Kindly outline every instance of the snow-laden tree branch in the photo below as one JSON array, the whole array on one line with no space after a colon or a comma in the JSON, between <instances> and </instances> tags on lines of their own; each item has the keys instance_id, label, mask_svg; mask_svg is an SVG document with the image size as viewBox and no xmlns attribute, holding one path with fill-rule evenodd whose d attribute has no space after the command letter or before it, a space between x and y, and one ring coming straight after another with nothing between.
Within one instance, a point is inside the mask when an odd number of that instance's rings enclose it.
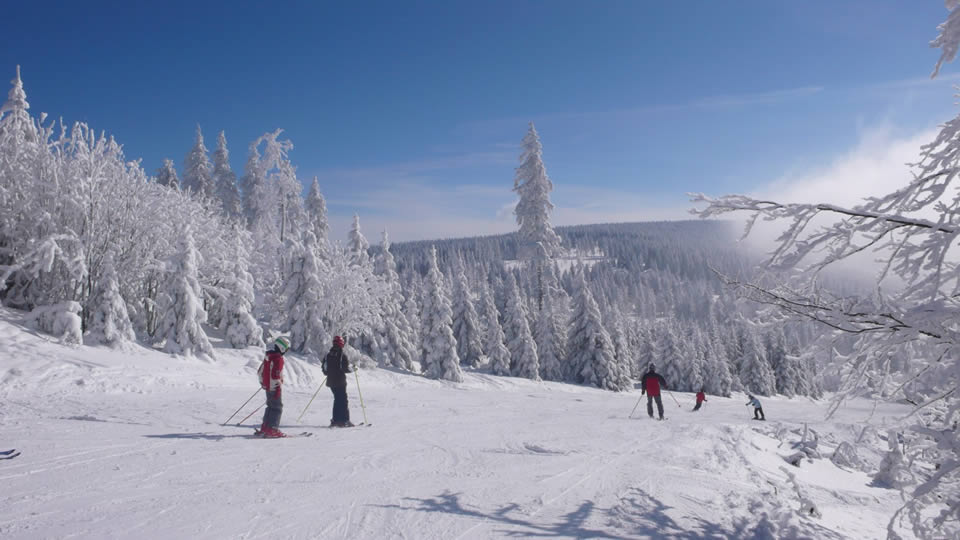
<instances>
[{"instance_id":1,"label":"snow-laden tree branch","mask_svg":"<svg viewBox=\"0 0 960 540\"><path fill-rule=\"evenodd\" d=\"M690 211L704 219L746 212L745 238L760 221L782 223L782 229L764 266L780 271L800 271L798 285L772 284L765 281L751 282L720 276L744 298L773 307L778 316L800 320L813 320L831 329L830 340L822 344L845 378L832 410L847 396L867 390L883 397L908 400L916 405L912 430L904 435L906 451L910 458L910 476L902 487L907 497L904 507L889 521L888 536L899 539L899 529L905 520L914 534L925 539L960 536L960 402L956 393L960 372L960 264L956 250L960 228L960 191L956 182L960 168L960 116L945 123L934 140L920 148L920 162L910 165L911 177L900 190L848 207L826 201L815 204L784 203L736 194L716 198L692 193L692 202L706 206ZM829 293L816 284L821 271L845 261L859 262L869 253L880 263L872 298L845 297ZM960 0L946 0L949 18L938 27L940 34L930 45L943 49L932 76L956 56L960 42Z\"/></svg>"}]
</instances>

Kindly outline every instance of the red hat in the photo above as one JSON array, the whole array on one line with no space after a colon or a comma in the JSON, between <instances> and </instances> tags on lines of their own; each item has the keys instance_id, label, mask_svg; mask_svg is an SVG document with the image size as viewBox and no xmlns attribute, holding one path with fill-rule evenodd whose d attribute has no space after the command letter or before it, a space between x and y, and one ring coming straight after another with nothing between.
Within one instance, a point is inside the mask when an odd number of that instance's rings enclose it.
<instances>
[{"instance_id":1,"label":"red hat","mask_svg":"<svg viewBox=\"0 0 960 540\"><path fill-rule=\"evenodd\" d=\"M333 341L333 345L342 348L344 345L344 341L342 337L340 336L334 336Z\"/></svg>"}]
</instances>

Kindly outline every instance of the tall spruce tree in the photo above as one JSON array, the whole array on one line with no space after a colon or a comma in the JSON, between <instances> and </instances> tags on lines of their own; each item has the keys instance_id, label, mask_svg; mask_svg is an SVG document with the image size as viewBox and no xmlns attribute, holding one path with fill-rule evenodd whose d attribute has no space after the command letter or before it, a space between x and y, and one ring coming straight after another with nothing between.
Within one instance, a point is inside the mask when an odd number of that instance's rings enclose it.
<instances>
[{"instance_id":1,"label":"tall spruce tree","mask_svg":"<svg viewBox=\"0 0 960 540\"><path fill-rule=\"evenodd\" d=\"M566 335L565 328L557 314L559 308L557 299L553 295L547 294L544 298L542 309L538 312L534 335L537 348L540 371L540 377L545 380L556 381L564 380L562 360L565 356L566 344Z\"/></svg>"},{"instance_id":2,"label":"tall spruce tree","mask_svg":"<svg viewBox=\"0 0 960 540\"><path fill-rule=\"evenodd\" d=\"M203 295L198 276L198 269L202 259L195 246L192 229L188 226L180 238L178 251L169 261L167 267L167 276L159 304L163 315L156 335L164 342L164 352L176 354L214 357L214 351L201 325L206 322L207 314L203 306Z\"/></svg>"},{"instance_id":3,"label":"tall spruce tree","mask_svg":"<svg viewBox=\"0 0 960 540\"><path fill-rule=\"evenodd\" d=\"M156 182L160 185L176 189L180 189L180 183L173 161L169 159L165 159L162 167L157 170L156 178Z\"/></svg>"},{"instance_id":4,"label":"tall spruce tree","mask_svg":"<svg viewBox=\"0 0 960 540\"><path fill-rule=\"evenodd\" d=\"M443 277L438 267L436 249L432 247L428 262L429 266L425 284L421 323L423 328L421 332L423 352L422 366L424 374L430 378L459 382L463 380L456 344L452 329L452 312L449 299L445 290Z\"/></svg>"},{"instance_id":5,"label":"tall spruce tree","mask_svg":"<svg viewBox=\"0 0 960 540\"><path fill-rule=\"evenodd\" d=\"M519 229L518 233L521 253L521 258L532 260L550 259L558 253L561 240L553 229L550 219L550 214L554 207L549 198L553 185L548 176L542 158L542 146L534 124L530 123L528 131L522 142L521 164L516 170L513 190L520 196L514 211Z\"/></svg>"},{"instance_id":6,"label":"tall spruce tree","mask_svg":"<svg viewBox=\"0 0 960 540\"><path fill-rule=\"evenodd\" d=\"M215 196L215 188L211 163L208 158L208 151L205 146L201 129L198 124L196 131L195 143L185 158L183 171L182 188L202 197L211 198Z\"/></svg>"},{"instance_id":7,"label":"tall spruce tree","mask_svg":"<svg viewBox=\"0 0 960 540\"><path fill-rule=\"evenodd\" d=\"M473 367L478 367L483 354L480 325L478 317L471 297L471 293L464 270L462 260L457 256L453 270L454 291L452 304L453 314L453 331L457 341L458 353L462 365Z\"/></svg>"},{"instance_id":8,"label":"tall spruce tree","mask_svg":"<svg viewBox=\"0 0 960 540\"><path fill-rule=\"evenodd\" d=\"M510 376L510 353L505 344L505 336L499 320L499 313L489 286L484 286L482 292L482 308L486 322L486 331L484 347L488 361L488 366L492 374L502 376Z\"/></svg>"},{"instance_id":9,"label":"tall spruce tree","mask_svg":"<svg viewBox=\"0 0 960 540\"><path fill-rule=\"evenodd\" d=\"M569 364L575 382L616 391L625 390L629 385L629 380L625 369L619 365L615 356L613 344L608 332L603 328L599 307L584 279L583 274L579 273L576 280L576 290L571 318L568 346Z\"/></svg>"},{"instance_id":10,"label":"tall spruce tree","mask_svg":"<svg viewBox=\"0 0 960 540\"><path fill-rule=\"evenodd\" d=\"M215 186L215 193L221 204L224 212L227 216L234 217L239 216L241 212L241 205L236 176L229 163L229 154L224 130L218 134L218 144L213 156L213 179Z\"/></svg>"},{"instance_id":11,"label":"tall spruce tree","mask_svg":"<svg viewBox=\"0 0 960 540\"><path fill-rule=\"evenodd\" d=\"M554 186L547 175L542 158L542 146L532 121L522 143L521 164L516 170L513 189L519 196L514 212L518 226L518 254L521 259L528 261L536 277L536 307L538 311L542 308L545 287L543 283L544 265L559 253L561 240L553 229L550 219L550 214L554 208L549 196Z\"/></svg>"},{"instance_id":12,"label":"tall spruce tree","mask_svg":"<svg viewBox=\"0 0 960 540\"><path fill-rule=\"evenodd\" d=\"M127 311L126 304L120 293L117 275L115 269L112 254L108 254L103 264L100 275L100 279L95 290L91 303L94 309L88 329L88 335L92 343L99 343L115 347L135 340L134 330Z\"/></svg>"},{"instance_id":13,"label":"tall spruce tree","mask_svg":"<svg viewBox=\"0 0 960 540\"><path fill-rule=\"evenodd\" d=\"M311 231L305 231L303 244L291 239L287 241L287 251L292 253L287 262L288 267L284 273L286 277L284 288L286 321L283 329L290 333L291 347L297 351L319 354L324 352L329 342L324 322L324 311L319 304L325 292L321 277L325 270L316 255L317 248L316 239Z\"/></svg>"},{"instance_id":14,"label":"tall spruce tree","mask_svg":"<svg viewBox=\"0 0 960 540\"><path fill-rule=\"evenodd\" d=\"M244 174L240 182L242 212L248 226L252 228L268 210L266 200L266 180L264 171L260 162L261 158L257 145L259 141L255 141L249 145L248 157L244 169Z\"/></svg>"},{"instance_id":15,"label":"tall spruce tree","mask_svg":"<svg viewBox=\"0 0 960 540\"><path fill-rule=\"evenodd\" d=\"M776 384L774 374L766 357L766 351L755 331L751 327L743 326L741 335L742 343L741 356L738 363L740 370L740 379L745 389L749 392L760 395L772 395L776 393Z\"/></svg>"},{"instance_id":16,"label":"tall spruce tree","mask_svg":"<svg viewBox=\"0 0 960 540\"><path fill-rule=\"evenodd\" d=\"M369 260L368 250L369 248L369 243L361 232L359 216L354 214L352 225L348 235L348 240L346 248L353 264L366 264Z\"/></svg>"},{"instance_id":17,"label":"tall spruce tree","mask_svg":"<svg viewBox=\"0 0 960 540\"><path fill-rule=\"evenodd\" d=\"M314 176L304 204L308 222L308 226L314 234L322 251L321 256L323 256L328 249L329 241L329 227L326 203L318 185L318 178Z\"/></svg>"},{"instance_id":18,"label":"tall spruce tree","mask_svg":"<svg viewBox=\"0 0 960 540\"><path fill-rule=\"evenodd\" d=\"M234 348L242 348L253 345L263 346L263 332L253 315L255 296L254 279L248 269L248 254L241 240L242 232L237 231L234 246L234 257L232 263L232 271L226 272L222 286L224 296L222 300L221 315L221 327L224 332L227 343Z\"/></svg>"},{"instance_id":19,"label":"tall spruce tree","mask_svg":"<svg viewBox=\"0 0 960 540\"><path fill-rule=\"evenodd\" d=\"M511 355L511 375L540 381L537 347L529 327L527 310L521 298L518 285L512 273L508 275L506 286L507 290L507 304L504 316L504 326L508 349Z\"/></svg>"},{"instance_id":20,"label":"tall spruce tree","mask_svg":"<svg viewBox=\"0 0 960 540\"><path fill-rule=\"evenodd\" d=\"M411 325L403 311L403 304L404 300L394 258L390 250L390 243L387 231L382 232L381 249L375 267L375 274L382 278L388 291L382 298L382 329L376 340L377 344L377 353L382 364L392 366L409 371L415 370L414 357L416 349L413 340Z\"/></svg>"}]
</instances>

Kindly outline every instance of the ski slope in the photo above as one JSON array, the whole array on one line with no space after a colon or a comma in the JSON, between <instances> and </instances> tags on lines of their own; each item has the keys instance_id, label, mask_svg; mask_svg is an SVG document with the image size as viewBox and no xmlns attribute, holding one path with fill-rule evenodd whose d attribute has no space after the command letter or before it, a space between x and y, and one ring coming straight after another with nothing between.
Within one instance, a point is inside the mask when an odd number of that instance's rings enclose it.
<instances>
[{"instance_id":1,"label":"ski slope","mask_svg":"<svg viewBox=\"0 0 960 540\"><path fill-rule=\"evenodd\" d=\"M820 449L827 457L838 442L857 438L867 424L879 427L894 423L905 410L882 404L871 416L872 402L853 402L828 422L823 418L827 403L804 399L764 398L768 422L755 422L742 394L727 399L710 396L702 411L691 413L692 394L665 396L666 422L648 419L642 403L634 419L627 418L640 392L614 393L576 386L468 373L460 385L379 369L358 373L370 427L327 429L332 399L324 387L300 424L295 421L323 377L318 368L292 356L288 361L282 430L313 435L267 441L250 437L262 414L258 412L240 427L220 424L255 391L260 350L233 351L219 347L217 362L173 357L137 347L128 351L62 346L17 324L17 313L0 309L0 450L18 448L23 455L0 463L0 539L74 538L358 538L471 539L513 537L610 538L881 538L900 498L896 491L871 486L867 474L818 459L793 467L784 460L804 423L821 434ZM876 463L884 443L870 426L861 441L861 456ZM364 420L353 376L348 389L352 421ZM813 501L822 516L801 514L801 497ZM260 394L234 419L234 423L264 402ZM785 471L796 476L796 488Z\"/></svg>"}]
</instances>

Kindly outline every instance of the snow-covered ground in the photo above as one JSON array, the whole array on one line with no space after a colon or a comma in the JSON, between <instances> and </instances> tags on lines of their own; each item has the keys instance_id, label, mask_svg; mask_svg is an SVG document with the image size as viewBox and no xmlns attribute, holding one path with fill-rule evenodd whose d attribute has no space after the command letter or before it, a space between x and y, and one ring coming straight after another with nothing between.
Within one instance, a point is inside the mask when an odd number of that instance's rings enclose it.
<instances>
[{"instance_id":1,"label":"snow-covered ground","mask_svg":"<svg viewBox=\"0 0 960 540\"><path fill-rule=\"evenodd\" d=\"M797 469L784 461L805 423L820 434L820 451L828 458L838 442L856 439L868 422L881 427L905 411L883 404L870 418L871 402L853 403L828 422L823 419L826 402L778 398L763 399L768 422L755 422L742 394L729 399L711 397L701 412L691 413L692 395L678 393L664 398L668 421L648 420L642 403L633 420L627 417L640 395L468 373L463 384L450 384L385 370L365 370L358 375L371 428L328 429L331 393L323 388L300 425L296 420L322 377L318 368L293 358L289 363L282 430L312 435L271 441L250 437L262 414L258 412L241 426L219 425L257 389L258 350L235 351L219 348L217 362L178 358L143 349L123 352L100 348L62 346L15 323L16 313L0 309L0 448L18 448L23 455L0 463L0 538L396 538L435 539L550 536L578 538L880 538L899 500L897 491L872 486L866 473L839 468L826 458L803 462ZM866 449L885 445L870 428L860 443L862 458L875 461L880 457ZM352 420L363 421L355 379L351 377L349 391ZM801 514L801 498L814 502L821 517ZM259 394L232 422L252 412L264 400Z\"/></svg>"}]
</instances>

